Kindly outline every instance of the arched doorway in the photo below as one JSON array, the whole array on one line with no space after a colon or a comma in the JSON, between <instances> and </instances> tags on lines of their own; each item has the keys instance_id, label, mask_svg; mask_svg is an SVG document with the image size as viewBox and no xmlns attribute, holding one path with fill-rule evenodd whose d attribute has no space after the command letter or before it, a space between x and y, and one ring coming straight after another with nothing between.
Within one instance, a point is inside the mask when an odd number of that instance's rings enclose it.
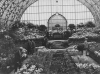
<instances>
[{"instance_id":1,"label":"arched doorway","mask_svg":"<svg viewBox=\"0 0 100 74\"><path fill-rule=\"evenodd\" d=\"M58 13L57 13L53 15L48 19L48 30L53 30L57 27L54 26L59 25L59 29L63 30L67 30L67 22L66 18L62 15Z\"/></svg>"}]
</instances>

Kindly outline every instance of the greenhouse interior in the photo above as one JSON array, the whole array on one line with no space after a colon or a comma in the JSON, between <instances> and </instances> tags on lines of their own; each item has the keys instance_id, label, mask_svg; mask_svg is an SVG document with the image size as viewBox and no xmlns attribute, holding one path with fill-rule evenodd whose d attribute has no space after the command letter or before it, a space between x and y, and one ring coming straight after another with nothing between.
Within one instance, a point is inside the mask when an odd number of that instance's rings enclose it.
<instances>
[{"instance_id":1,"label":"greenhouse interior","mask_svg":"<svg viewBox=\"0 0 100 74\"><path fill-rule=\"evenodd\" d=\"M0 0L0 74L100 74L100 22L100 0Z\"/></svg>"}]
</instances>

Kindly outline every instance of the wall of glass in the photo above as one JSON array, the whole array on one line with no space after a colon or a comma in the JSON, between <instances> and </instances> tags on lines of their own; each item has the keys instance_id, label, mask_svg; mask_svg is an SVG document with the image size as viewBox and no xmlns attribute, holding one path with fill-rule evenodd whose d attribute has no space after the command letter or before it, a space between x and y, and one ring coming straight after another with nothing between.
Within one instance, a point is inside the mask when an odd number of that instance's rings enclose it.
<instances>
[{"instance_id":1,"label":"wall of glass","mask_svg":"<svg viewBox=\"0 0 100 74\"><path fill-rule=\"evenodd\" d=\"M24 13L21 19L21 21L29 22L33 23L37 25L41 25L42 24L47 25L48 20L51 16L57 12L62 15L67 19L68 23L69 24L73 23L74 24L84 23L88 21L94 21L93 17L91 13L88 8L79 2L80 1L74 0L40 0L36 2L29 7L27 9Z\"/></svg>"}]
</instances>

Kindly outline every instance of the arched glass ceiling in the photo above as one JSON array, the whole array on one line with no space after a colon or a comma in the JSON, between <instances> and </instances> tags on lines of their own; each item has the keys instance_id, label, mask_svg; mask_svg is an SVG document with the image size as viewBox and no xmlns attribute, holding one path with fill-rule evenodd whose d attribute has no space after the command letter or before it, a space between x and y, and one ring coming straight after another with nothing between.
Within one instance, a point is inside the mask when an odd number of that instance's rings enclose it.
<instances>
[{"instance_id":1,"label":"arched glass ceiling","mask_svg":"<svg viewBox=\"0 0 100 74\"><path fill-rule=\"evenodd\" d=\"M93 17L91 13L86 6L85 6L76 0L40 0L36 2L29 7L28 8L24 13L21 19L22 21L26 21L31 22L35 24L39 24L37 25L43 24L47 25L47 22L50 17L57 12L61 14L67 19L69 25L71 23L77 24L83 22L83 23L89 21L94 21Z\"/></svg>"}]
</instances>

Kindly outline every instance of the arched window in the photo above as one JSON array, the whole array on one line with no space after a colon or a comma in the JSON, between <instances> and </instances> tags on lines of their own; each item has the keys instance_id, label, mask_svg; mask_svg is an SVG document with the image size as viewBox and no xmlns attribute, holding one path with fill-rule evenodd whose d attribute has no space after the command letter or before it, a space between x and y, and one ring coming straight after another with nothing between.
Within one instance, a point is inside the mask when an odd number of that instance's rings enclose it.
<instances>
[{"instance_id":1,"label":"arched window","mask_svg":"<svg viewBox=\"0 0 100 74\"><path fill-rule=\"evenodd\" d=\"M62 15L58 13L57 13L53 15L49 18L48 22L48 26L49 30L52 30L53 27L55 27L55 25L59 24L61 28L62 26L64 30L65 29L67 28L67 22L66 18Z\"/></svg>"}]
</instances>

